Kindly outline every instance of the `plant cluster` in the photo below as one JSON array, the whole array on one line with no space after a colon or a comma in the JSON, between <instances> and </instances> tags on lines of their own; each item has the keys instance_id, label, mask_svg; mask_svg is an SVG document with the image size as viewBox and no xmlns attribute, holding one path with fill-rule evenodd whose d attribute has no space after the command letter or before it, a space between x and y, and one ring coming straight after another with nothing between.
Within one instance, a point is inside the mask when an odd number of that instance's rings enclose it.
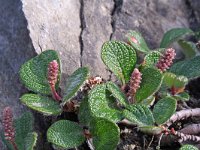
<instances>
[{"instance_id":1,"label":"plant cluster","mask_svg":"<svg viewBox=\"0 0 200 150\"><path fill-rule=\"evenodd\" d=\"M61 76L61 64L58 54L53 50L47 50L23 64L20 70L20 76L22 83L32 92L23 95L20 99L23 104L34 110L49 116L57 116L64 112L76 112L78 116L78 122L69 121L65 119L57 121L50 126L47 132L47 140L52 143L55 149L66 149L76 147L80 145L86 140L91 149L100 150L108 149L111 150L115 149L120 139L120 130L117 124L121 122L137 126L140 131L157 136L165 134L175 136L180 143L187 140L200 141L194 134L192 138L187 137L187 134L180 134L180 132L174 130L171 126L174 122L182 118L176 117L177 113L184 118L186 116L184 112L176 112L177 107L177 103L183 103L189 100L189 94L185 91L185 87L189 80L200 76L200 56L196 56L197 49L189 42L180 39L178 42L184 50L187 59L179 62L172 65L176 55L175 49L167 47L172 43L186 34L195 34L190 29L182 28L177 28L169 31L165 34L158 49L150 50L141 34L135 31L130 31L127 35L128 42L114 41L105 42L102 47L101 53L101 57L106 66L113 72L120 82L119 84L109 81L105 81L98 77L90 77L88 67L82 67L76 70L67 80L65 90L61 93L59 87ZM5 135L3 137L5 143L10 147L11 144L21 150L28 150L25 145L22 149L17 137L14 138L14 127L12 126L11 115L5 115L5 120L4 131ZM80 102L75 100L77 93L81 93L83 97ZM18 123L26 125L31 120L26 120L26 116ZM30 135L35 145L36 134L32 131ZM23 134L23 138L28 136L31 129L28 126L29 132L25 131L19 135ZM137 56L143 53L142 64L137 60ZM186 145L180 150L188 150L187 147L193 147L190 145ZM191 112L200 112L199 108L196 110L192 109ZM7 108L5 108L5 113L9 113Z\"/></svg>"}]
</instances>

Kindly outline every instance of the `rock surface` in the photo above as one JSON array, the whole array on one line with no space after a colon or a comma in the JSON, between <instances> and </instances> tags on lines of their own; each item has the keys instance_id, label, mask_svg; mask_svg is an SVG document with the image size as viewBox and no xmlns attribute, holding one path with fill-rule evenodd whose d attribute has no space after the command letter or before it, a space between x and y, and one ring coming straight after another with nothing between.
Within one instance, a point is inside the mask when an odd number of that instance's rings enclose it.
<instances>
[{"instance_id":1,"label":"rock surface","mask_svg":"<svg viewBox=\"0 0 200 150\"><path fill-rule=\"evenodd\" d=\"M20 83L18 73L20 66L27 60L36 55L31 41L27 27L27 23L22 10L22 4L20 1L12 0L0 0L0 15L1 13L0 22L0 119L1 121L3 108L7 106L11 106L13 110L15 118L19 116L25 110L24 106L20 104L19 99L22 93L26 91L24 87ZM2 145L0 139L0 149L3 150ZM0 131L1 129L1 123L0 125Z\"/></svg>"},{"instance_id":2,"label":"rock surface","mask_svg":"<svg viewBox=\"0 0 200 150\"><path fill-rule=\"evenodd\" d=\"M100 56L100 52L103 42L112 39L125 40L124 36L129 29L141 31L151 49L158 47L164 32L175 27L190 27L196 31L200 25L200 2L195 0L164 0L160 1L156 0L75 0L22 0L1 0L0 3L0 65L0 112L6 106L11 105L14 110L15 116L19 116L20 113L24 111L24 107L19 102L19 98L26 89L19 82L18 72L21 65L27 60L44 50L49 49L54 49L58 51L61 57L62 63L63 77L66 77L79 67L85 65L90 67L92 75L100 75L107 79L110 78L110 73L102 62ZM40 122L37 117L35 121Z\"/></svg>"}]
</instances>

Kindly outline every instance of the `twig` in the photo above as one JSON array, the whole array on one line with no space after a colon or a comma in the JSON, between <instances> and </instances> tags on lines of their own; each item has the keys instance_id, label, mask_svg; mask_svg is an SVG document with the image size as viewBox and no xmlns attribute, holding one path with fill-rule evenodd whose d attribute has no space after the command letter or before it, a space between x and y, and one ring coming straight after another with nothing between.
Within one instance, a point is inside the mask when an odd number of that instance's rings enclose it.
<instances>
[{"instance_id":1,"label":"twig","mask_svg":"<svg viewBox=\"0 0 200 150\"><path fill-rule=\"evenodd\" d=\"M153 135L150 142L149 143L147 147L147 149L150 147L154 139L154 135Z\"/></svg>"},{"instance_id":2,"label":"twig","mask_svg":"<svg viewBox=\"0 0 200 150\"><path fill-rule=\"evenodd\" d=\"M162 133L159 138L158 145L156 146L156 150L160 150L160 146L161 140L164 134Z\"/></svg>"},{"instance_id":3,"label":"twig","mask_svg":"<svg viewBox=\"0 0 200 150\"><path fill-rule=\"evenodd\" d=\"M198 136L186 134L176 131L175 130L174 135L180 138L178 141L180 143L187 141L200 142L200 137Z\"/></svg>"},{"instance_id":4,"label":"twig","mask_svg":"<svg viewBox=\"0 0 200 150\"><path fill-rule=\"evenodd\" d=\"M193 124L189 125L178 131L185 134L189 134L196 135L200 133L200 124Z\"/></svg>"},{"instance_id":5,"label":"twig","mask_svg":"<svg viewBox=\"0 0 200 150\"><path fill-rule=\"evenodd\" d=\"M200 117L200 108L196 108L194 109L190 109L182 110L177 112L173 115L172 116L165 124L167 127L171 126L173 123L179 120L185 119L191 117Z\"/></svg>"}]
</instances>

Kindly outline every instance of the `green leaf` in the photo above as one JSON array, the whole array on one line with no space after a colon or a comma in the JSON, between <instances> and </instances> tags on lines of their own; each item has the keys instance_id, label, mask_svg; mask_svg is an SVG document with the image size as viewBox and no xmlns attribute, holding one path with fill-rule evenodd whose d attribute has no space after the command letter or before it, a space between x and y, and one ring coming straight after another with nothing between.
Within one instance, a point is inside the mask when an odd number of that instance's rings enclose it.
<instances>
[{"instance_id":1,"label":"green leaf","mask_svg":"<svg viewBox=\"0 0 200 150\"><path fill-rule=\"evenodd\" d=\"M102 49L101 56L103 61L108 68L121 80L123 84L127 83L129 80L132 72L136 63L137 58L136 57L136 53L134 49L132 47L125 43L117 41L108 41L103 44Z\"/></svg>"},{"instance_id":2,"label":"green leaf","mask_svg":"<svg viewBox=\"0 0 200 150\"><path fill-rule=\"evenodd\" d=\"M152 106L155 101L155 96L151 96L141 101L139 104L142 104L146 106Z\"/></svg>"},{"instance_id":3,"label":"green leaf","mask_svg":"<svg viewBox=\"0 0 200 150\"><path fill-rule=\"evenodd\" d=\"M182 150L198 150L198 148L192 145L186 144L188 145L184 145L179 149Z\"/></svg>"},{"instance_id":4,"label":"green leaf","mask_svg":"<svg viewBox=\"0 0 200 150\"><path fill-rule=\"evenodd\" d=\"M47 137L48 141L56 145L57 146L68 149L71 148L73 148L80 145L84 142L85 138L83 132L83 130L77 123L66 120L60 120L51 125L47 132Z\"/></svg>"},{"instance_id":5,"label":"green leaf","mask_svg":"<svg viewBox=\"0 0 200 150\"><path fill-rule=\"evenodd\" d=\"M171 87L180 88L185 87L185 86L188 82L188 81L187 77L183 76L177 76L174 74L170 72L165 72L163 76L164 76L163 79L163 83L167 86L171 88Z\"/></svg>"},{"instance_id":6,"label":"green leaf","mask_svg":"<svg viewBox=\"0 0 200 150\"><path fill-rule=\"evenodd\" d=\"M187 59L189 59L195 56L196 55L198 50L197 51L196 45L192 42L186 41L181 39L181 40L178 41L178 43L181 47L183 49L181 49Z\"/></svg>"},{"instance_id":7,"label":"green leaf","mask_svg":"<svg viewBox=\"0 0 200 150\"><path fill-rule=\"evenodd\" d=\"M23 114L20 118L15 120L14 123L16 133L15 136L15 141L17 146L19 150L25 150L25 142L29 133L32 132L33 128L33 117L31 113L30 112L26 112L28 113Z\"/></svg>"},{"instance_id":8,"label":"green leaf","mask_svg":"<svg viewBox=\"0 0 200 150\"><path fill-rule=\"evenodd\" d=\"M92 135L94 147L95 147L95 150L115 150L120 139L120 131L117 125L114 123L106 119L102 118L96 118L91 124L91 126L90 130Z\"/></svg>"},{"instance_id":9,"label":"green leaf","mask_svg":"<svg viewBox=\"0 0 200 150\"><path fill-rule=\"evenodd\" d=\"M140 130L146 134L157 135L161 134L164 129L162 127L158 126L141 126L143 127L139 127L139 131Z\"/></svg>"},{"instance_id":10,"label":"green leaf","mask_svg":"<svg viewBox=\"0 0 200 150\"><path fill-rule=\"evenodd\" d=\"M187 34L189 34L193 33L193 31L187 28L174 28L170 30L165 33L161 42L160 46L161 48L165 48L167 47L172 43L176 41L181 37Z\"/></svg>"},{"instance_id":11,"label":"green leaf","mask_svg":"<svg viewBox=\"0 0 200 150\"><path fill-rule=\"evenodd\" d=\"M154 117L157 124L159 125L165 123L174 113L176 109L176 100L174 98L170 97L166 97L158 101L154 107L153 112Z\"/></svg>"},{"instance_id":12,"label":"green leaf","mask_svg":"<svg viewBox=\"0 0 200 150\"><path fill-rule=\"evenodd\" d=\"M51 90L47 79L48 66L51 61L56 60L60 65L60 61L57 52L53 50L48 50L43 52L37 56L31 59L22 65L19 74L20 74L20 78L23 84L30 90L37 93L45 94L49 95L51 94ZM56 87L58 87L60 76L60 72L58 76L58 81Z\"/></svg>"},{"instance_id":13,"label":"green leaf","mask_svg":"<svg viewBox=\"0 0 200 150\"><path fill-rule=\"evenodd\" d=\"M149 126L153 125L155 121L154 120L153 115L149 108L147 106L139 104L135 105L133 105L128 107L128 108L123 111L125 117L130 121L134 123L139 126Z\"/></svg>"},{"instance_id":14,"label":"green leaf","mask_svg":"<svg viewBox=\"0 0 200 150\"><path fill-rule=\"evenodd\" d=\"M81 102L78 115L78 118L81 125L89 126L90 122L92 119L91 110L90 112L88 101L88 97L87 97L85 98L81 101Z\"/></svg>"},{"instance_id":15,"label":"green leaf","mask_svg":"<svg viewBox=\"0 0 200 150\"><path fill-rule=\"evenodd\" d=\"M189 60L185 61L181 61L177 63L176 63L171 67L170 72L171 72L177 75L181 75L185 76L189 79L195 78L199 76L200 76L200 56L197 56Z\"/></svg>"},{"instance_id":16,"label":"green leaf","mask_svg":"<svg viewBox=\"0 0 200 150\"><path fill-rule=\"evenodd\" d=\"M112 93L112 97L113 96L117 99L120 104L125 105L123 106L130 105L128 103L128 99L127 101L125 94L121 91L117 85L111 82L107 82L106 84L108 85L106 85L108 90Z\"/></svg>"},{"instance_id":17,"label":"green leaf","mask_svg":"<svg viewBox=\"0 0 200 150\"><path fill-rule=\"evenodd\" d=\"M89 75L89 71L87 67L83 67L78 69L68 78L65 91L63 101L63 105L74 96L81 86L85 81L88 77Z\"/></svg>"},{"instance_id":18,"label":"green leaf","mask_svg":"<svg viewBox=\"0 0 200 150\"><path fill-rule=\"evenodd\" d=\"M146 64L143 64L147 67L151 67L155 65L158 61L160 57L162 54L161 52L157 51L153 51L149 53L144 57L144 63Z\"/></svg>"},{"instance_id":19,"label":"green leaf","mask_svg":"<svg viewBox=\"0 0 200 150\"><path fill-rule=\"evenodd\" d=\"M37 140L37 136L38 136L36 132L31 132L33 133L29 133L26 138L25 141L25 150L34 150L34 148L36 145Z\"/></svg>"},{"instance_id":20,"label":"green leaf","mask_svg":"<svg viewBox=\"0 0 200 150\"><path fill-rule=\"evenodd\" d=\"M122 118L122 113L118 110L116 108L116 103L115 99L111 96L111 93L107 90L106 85L107 84L100 84L95 87L90 91L89 96L88 102L90 111L91 111L92 116L105 118L114 122L117 122L121 120Z\"/></svg>"},{"instance_id":21,"label":"green leaf","mask_svg":"<svg viewBox=\"0 0 200 150\"><path fill-rule=\"evenodd\" d=\"M187 93L185 92L181 92L183 93L180 93L176 95L174 95L174 98L177 100L185 101L189 101L190 97L191 96Z\"/></svg>"},{"instance_id":22,"label":"green leaf","mask_svg":"<svg viewBox=\"0 0 200 150\"><path fill-rule=\"evenodd\" d=\"M135 97L136 102L140 102L145 99L152 95L159 90L160 87L162 83L162 76L161 72L157 69L153 68L146 68L141 71L142 75L142 80L140 86L140 87L137 91Z\"/></svg>"},{"instance_id":23,"label":"green leaf","mask_svg":"<svg viewBox=\"0 0 200 150\"><path fill-rule=\"evenodd\" d=\"M44 96L35 94L24 94L20 99L22 103L29 107L30 108L39 112L43 113L47 115L57 115L61 113L62 111L62 110L58 102L57 102L53 99L49 97Z\"/></svg>"},{"instance_id":24,"label":"green leaf","mask_svg":"<svg viewBox=\"0 0 200 150\"><path fill-rule=\"evenodd\" d=\"M140 33L136 31L129 31L129 32L126 36L128 39L128 41L131 45L132 46L137 50L141 52L142 52L146 53L150 51L144 39Z\"/></svg>"}]
</instances>

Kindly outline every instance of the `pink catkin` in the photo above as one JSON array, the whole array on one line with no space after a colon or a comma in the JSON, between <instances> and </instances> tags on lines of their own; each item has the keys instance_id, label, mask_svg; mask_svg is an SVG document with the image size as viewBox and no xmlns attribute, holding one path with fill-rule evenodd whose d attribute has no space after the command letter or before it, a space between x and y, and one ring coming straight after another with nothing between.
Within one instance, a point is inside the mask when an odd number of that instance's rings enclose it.
<instances>
[{"instance_id":1,"label":"pink catkin","mask_svg":"<svg viewBox=\"0 0 200 150\"><path fill-rule=\"evenodd\" d=\"M4 133L5 139L9 141L14 142L15 134L15 130L13 126L13 116L12 111L10 107L6 107L5 109L4 107L3 114L3 121Z\"/></svg>"},{"instance_id":2,"label":"pink catkin","mask_svg":"<svg viewBox=\"0 0 200 150\"><path fill-rule=\"evenodd\" d=\"M157 64L156 63L157 68L163 72L167 70L165 69L167 69L172 65L173 61L174 57L175 59L176 54L174 49L170 48L168 49L167 49L163 55L159 60Z\"/></svg>"},{"instance_id":3,"label":"pink catkin","mask_svg":"<svg viewBox=\"0 0 200 150\"><path fill-rule=\"evenodd\" d=\"M56 91L55 86L57 81L59 70L59 65L56 60L53 60L53 61L49 63L48 68L48 81L51 88L52 94L55 100L60 101L61 99L61 98Z\"/></svg>"},{"instance_id":4,"label":"pink catkin","mask_svg":"<svg viewBox=\"0 0 200 150\"><path fill-rule=\"evenodd\" d=\"M127 95L130 97L131 97L131 103L133 103L133 98L135 95L137 90L140 86L140 84L142 79L142 75L138 69L136 68L135 67L134 71L133 71L131 76L129 88L130 88Z\"/></svg>"},{"instance_id":5,"label":"pink catkin","mask_svg":"<svg viewBox=\"0 0 200 150\"><path fill-rule=\"evenodd\" d=\"M58 74L59 70L59 66L56 60L53 60L53 61L49 63L48 70L48 81L51 86L55 86L55 85L57 81Z\"/></svg>"}]
</instances>

